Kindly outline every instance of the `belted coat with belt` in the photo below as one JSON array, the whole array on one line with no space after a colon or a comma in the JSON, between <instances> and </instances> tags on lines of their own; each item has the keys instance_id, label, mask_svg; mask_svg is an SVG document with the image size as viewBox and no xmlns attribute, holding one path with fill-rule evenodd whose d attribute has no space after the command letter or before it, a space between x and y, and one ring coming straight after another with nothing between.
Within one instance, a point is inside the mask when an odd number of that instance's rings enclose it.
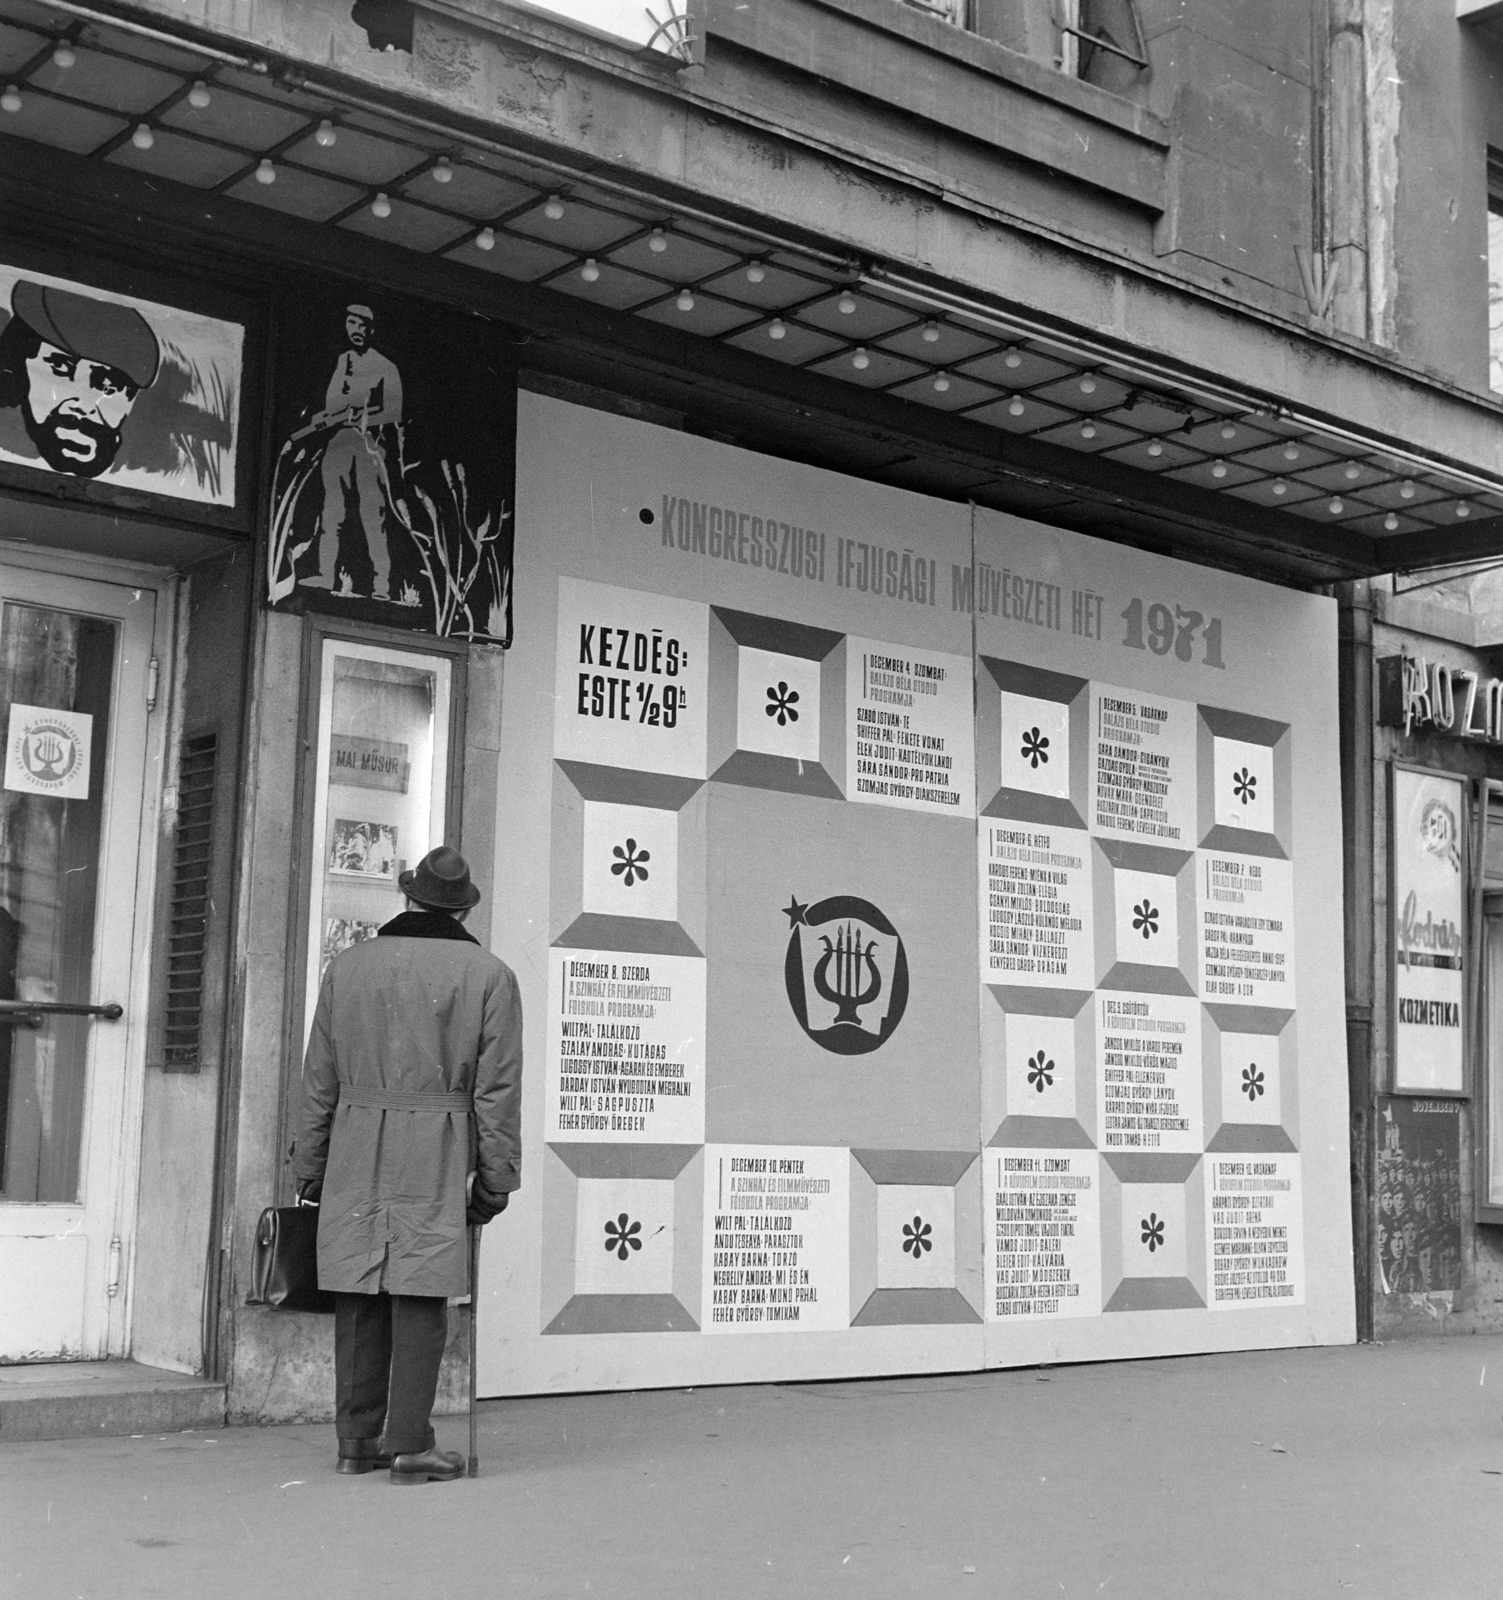
<instances>
[{"instance_id":1,"label":"belted coat with belt","mask_svg":"<svg viewBox=\"0 0 1503 1600\"><path fill-rule=\"evenodd\" d=\"M522 1019L517 983L511 970L444 913L408 912L332 960L322 983L304 1064L302 1111L293 1164L297 1180L323 1180L318 1240L319 1283L324 1290L440 1297L469 1293L465 1183L470 1170L493 1196L519 1188ZM430 1096L467 1095L474 1110L432 1109ZM430 1105L399 1109L359 1101L426 1098Z\"/></svg>"}]
</instances>

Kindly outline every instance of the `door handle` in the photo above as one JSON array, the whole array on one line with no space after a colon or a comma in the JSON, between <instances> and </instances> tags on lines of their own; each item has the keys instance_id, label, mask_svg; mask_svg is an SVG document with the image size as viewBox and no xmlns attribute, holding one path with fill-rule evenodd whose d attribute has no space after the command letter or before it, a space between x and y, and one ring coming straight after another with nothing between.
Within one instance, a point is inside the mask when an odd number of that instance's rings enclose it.
<instances>
[{"instance_id":1,"label":"door handle","mask_svg":"<svg viewBox=\"0 0 1503 1600\"><path fill-rule=\"evenodd\" d=\"M41 1027L46 1017L50 1015L84 1016L95 1017L105 1020L118 1020L123 1014L123 1007L117 1003L94 1005L60 1002L28 1001L0 999L0 1025L8 1024L36 1029Z\"/></svg>"}]
</instances>

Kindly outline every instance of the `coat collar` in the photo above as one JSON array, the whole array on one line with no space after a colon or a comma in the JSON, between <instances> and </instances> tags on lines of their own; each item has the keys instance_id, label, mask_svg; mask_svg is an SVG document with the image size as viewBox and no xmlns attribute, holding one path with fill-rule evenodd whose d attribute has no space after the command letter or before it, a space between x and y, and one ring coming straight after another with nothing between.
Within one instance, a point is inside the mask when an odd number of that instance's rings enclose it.
<instances>
[{"instance_id":1,"label":"coat collar","mask_svg":"<svg viewBox=\"0 0 1503 1600\"><path fill-rule=\"evenodd\" d=\"M455 918L443 912L427 911L405 911L378 929L377 937L385 936L464 941L474 944L479 942Z\"/></svg>"}]
</instances>

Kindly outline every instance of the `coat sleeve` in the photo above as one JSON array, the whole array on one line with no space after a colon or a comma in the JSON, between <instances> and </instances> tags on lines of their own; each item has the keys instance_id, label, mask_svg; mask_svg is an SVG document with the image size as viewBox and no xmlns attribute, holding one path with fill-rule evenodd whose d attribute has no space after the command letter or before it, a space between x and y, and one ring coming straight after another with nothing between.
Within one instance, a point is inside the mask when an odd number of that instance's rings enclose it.
<instances>
[{"instance_id":1,"label":"coat sleeve","mask_svg":"<svg viewBox=\"0 0 1503 1600\"><path fill-rule=\"evenodd\" d=\"M322 1180L326 1168L332 1120L339 1101L339 1090L331 1029L331 973L326 977L319 994L303 1068L301 1114L294 1148L293 1171L295 1181Z\"/></svg>"},{"instance_id":2,"label":"coat sleeve","mask_svg":"<svg viewBox=\"0 0 1503 1600\"><path fill-rule=\"evenodd\" d=\"M522 1062L522 1012L515 976L504 967L487 989L475 1077L474 1100L477 1181L493 1194L509 1193L519 1188L521 1179L520 1117Z\"/></svg>"}]
</instances>

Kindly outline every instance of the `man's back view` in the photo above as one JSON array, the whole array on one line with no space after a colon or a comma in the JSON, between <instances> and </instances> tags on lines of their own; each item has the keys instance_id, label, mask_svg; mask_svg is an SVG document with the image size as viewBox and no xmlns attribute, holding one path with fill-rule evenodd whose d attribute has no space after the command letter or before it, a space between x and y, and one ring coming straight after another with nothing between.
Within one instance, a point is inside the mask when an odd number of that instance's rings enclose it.
<instances>
[{"instance_id":1,"label":"man's back view","mask_svg":"<svg viewBox=\"0 0 1503 1600\"><path fill-rule=\"evenodd\" d=\"M445 1299L470 1292L465 1220L479 1226L501 1211L520 1180L521 1007L514 974L463 930L462 917L479 899L462 856L440 847L399 880L410 909L331 962L320 992L304 1066L302 1117L293 1166L301 1195L320 1198L319 1285L336 1293L336 1375L340 1471L364 1472L391 1459L393 1482L412 1483L461 1475L462 1457L436 1450L430 1419L446 1332Z\"/></svg>"}]
</instances>

